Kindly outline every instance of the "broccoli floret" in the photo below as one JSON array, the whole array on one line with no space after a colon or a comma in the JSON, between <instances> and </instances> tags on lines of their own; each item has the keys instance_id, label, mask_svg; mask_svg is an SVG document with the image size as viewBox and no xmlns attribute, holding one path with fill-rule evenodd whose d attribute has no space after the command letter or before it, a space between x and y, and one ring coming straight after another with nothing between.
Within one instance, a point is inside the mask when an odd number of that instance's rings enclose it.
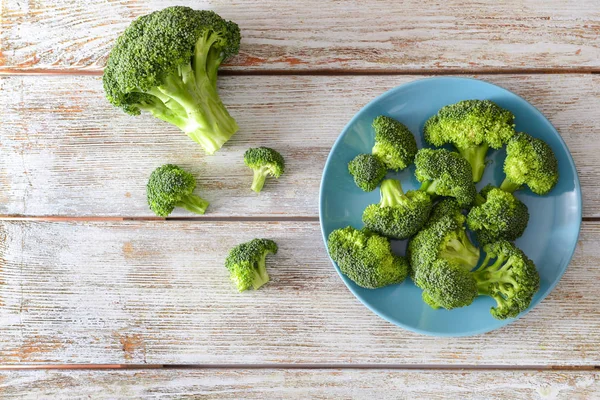
<instances>
[{"instance_id":1,"label":"broccoli floret","mask_svg":"<svg viewBox=\"0 0 600 400\"><path fill-rule=\"evenodd\" d=\"M487 254L481 266L472 273L477 283L479 295L486 295L491 297L496 301L497 305L491 309L491 314L498 319L513 318L528 308L535 293L539 290L540 278L534 264L522 251L512 244L506 241L500 241L484 246L484 250Z\"/></svg>"},{"instance_id":2,"label":"broccoli floret","mask_svg":"<svg viewBox=\"0 0 600 400\"><path fill-rule=\"evenodd\" d=\"M421 191L409 191L404 195L400 182L393 179L386 179L381 184L381 200L379 204L371 204L364 210L362 218L367 229L387 237L398 239L404 239L409 237L416 233L427 221L432 205L430 197L425 193Z\"/></svg>"},{"instance_id":3,"label":"broccoli floret","mask_svg":"<svg viewBox=\"0 0 600 400\"><path fill-rule=\"evenodd\" d=\"M466 219L456 201L452 199L444 199L433 208L430 219L424 228L419 231L409 242L407 252L411 267L411 274L415 279L420 269L430 267L436 260L443 259L462 266L469 270L476 266L480 255L479 249L472 244L468 237L464 226ZM421 287L417 279L414 283Z\"/></svg>"},{"instance_id":4,"label":"broccoli floret","mask_svg":"<svg viewBox=\"0 0 600 400\"><path fill-rule=\"evenodd\" d=\"M427 142L436 146L441 146L450 142L470 164L472 168L472 178L474 182L480 182L486 165L485 158L489 147L499 149L515 134L514 127L514 116L511 112L500 107L491 101L487 100L465 100L454 104L448 105L440 109L437 114L430 118L424 125L424 137Z\"/></svg>"},{"instance_id":5,"label":"broccoli floret","mask_svg":"<svg viewBox=\"0 0 600 400\"><path fill-rule=\"evenodd\" d=\"M501 189L511 193L520 189L523 185L527 185L532 192L541 195L547 194L557 183L559 176L557 160L551 148L543 141L524 133L517 133L508 143L506 151L507 155L504 164L504 170L506 177L500 187Z\"/></svg>"},{"instance_id":6,"label":"broccoli floret","mask_svg":"<svg viewBox=\"0 0 600 400\"><path fill-rule=\"evenodd\" d=\"M475 232L479 244L482 245L502 240L513 241L522 235L526 228L529 220L529 215L527 206L512 194L491 186L486 186L480 194L483 203L477 205L471 209L467 217L467 224L468 228Z\"/></svg>"},{"instance_id":7,"label":"broccoli floret","mask_svg":"<svg viewBox=\"0 0 600 400\"><path fill-rule=\"evenodd\" d=\"M478 294L477 285L475 280L468 268L459 264L443 259L439 259L431 264L419 270L415 280L423 290L422 297L424 301L434 309L440 308L451 309L470 305Z\"/></svg>"},{"instance_id":8,"label":"broccoli floret","mask_svg":"<svg viewBox=\"0 0 600 400\"><path fill-rule=\"evenodd\" d=\"M269 281L269 276L266 269L266 258L268 254L276 254L278 250L278 246L274 241L267 239L254 239L248 242L240 244L231 249L225 261L225 265L230 273L230 278L234 283L239 291L242 292L251 288L258 289Z\"/></svg>"},{"instance_id":9,"label":"broccoli floret","mask_svg":"<svg viewBox=\"0 0 600 400\"><path fill-rule=\"evenodd\" d=\"M416 168L415 175L418 181L422 183L420 190L424 191L431 195L437 195L454 197L461 206L465 207L471 205L475 199L477 193L474 182L472 180L471 166L460 154L443 149L432 149L424 148L419 150L415 158L415 162Z\"/></svg>"},{"instance_id":10,"label":"broccoli floret","mask_svg":"<svg viewBox=\"0 0 600 400\"><path fill-rule=\"evenodd\" d=\"M373 289L402 282L408 274L408 263L406 259L392 253L390 243L388 239L366 230L357 230L349 226L345 228L335 230L328 236L328 249L332 260L336 262L341 271L359 286L366 288Z\"/></svg>"},{"instance_id":11,"label":"broccoli floret","mask_svg":"<svg viewBox=\"0 0 600 400\"><path fill-rule=\"evenodd\" d=\"M381 162L379 158L370 154L360 154L353 159L353 160L349 162L348 167L350 174L354 177L354 181L359 188L366 192L369 192L374 190L384 178L387 172L386 166Z\"/></svg>"},{"instance_id":12,"label":"broccoli floret","mask_svg":"<svg viewBox=\"0 0 600 400\"><path fill-rule=\"evenodd\" d=\"M246 151L244 155L244 163L254 171L253 181L251 187L252 190L258 193L262 190L267 176L271 176L278 178L285 172L285 165L284 160L280 153L270 148L264 147L259 147L257 148L251 148Z\"/></svg>"},{"instance_id":13,"label":"broccoli floret","mask_svg":"<svg viewBox=\"0 0 600 400\"><path fill-rule=\"evenodd\" d=\"M372 150L373 154L381 159L388 169L399 170L404 169L413 163L415 155L417 152L417 145L414 136L405 125L387 116L377 116L373 122L373 127L375 131L375 144Z\"/></svg>"},{"instance_id":14,"label":"broccoli floret","mask_svg":"<svg viewBox=\"0 0 600 400\"><path fill-rule=\"evenodd\" d=\"M201 145L208 154L214 154L239 128L222 103L217 92L217 69L224 60L238 53L241 36L238 25L223 19L211 11L199 11L186 7L174 6L137 18L117 40L111 52L104 72L103 83L107 99L114 105L133 115L138 115L143 111L150 112L153 116L176 126Z\"/></svg>"},{"instance_id":15,"label":"broccoli floret","mask_svg":"<svg viewBox=\"0 0 600 400\"><path fill-rule=\"evenodd\" d=\"M158 216L165 217L169 215L175 207L182 207L191 212L198 214L204 214L209 204L206 200L192 194L196 186L196 181L192 174L185 171L176 165L167 164L155 169L151 174L147 186L147 199L151 210Z\"/></svg>"}]
</instances>

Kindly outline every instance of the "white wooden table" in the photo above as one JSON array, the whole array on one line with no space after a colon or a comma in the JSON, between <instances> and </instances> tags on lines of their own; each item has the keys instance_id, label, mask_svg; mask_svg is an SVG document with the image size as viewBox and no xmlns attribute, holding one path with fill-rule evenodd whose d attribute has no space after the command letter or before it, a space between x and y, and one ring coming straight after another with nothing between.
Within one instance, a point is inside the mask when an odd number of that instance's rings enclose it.
<instances>
[{"instance_id":1,"label":"white wooden table","mask_svg":"<svg viewBox=\"0 0 600 400\"><path fill-rule=\"evenodd\" d=\"M596 0L427 1L245 0L200 1L72 0L2 0L0 16L0 359L0 393L1 397L118 398L122 397L291 398L600 399L600 145L600 3ZM368 100L394 86L428 75L464 74L498 84L526 98L550 119L567 143L577 165L583 187L584 217L579 244L571 265L553 293L523 319L491 333L469 338L436 338L417 335L384 322L361 305L346 288L330 265L320 234L317 212L321 171L330 148L343 126ZM241 25L243 40L240 54L223 68L219 83L221 96L242 129L212 158L176 129L147 116L132 118L112 107L104 98L100 76L112 43L133 18L173 3L211 9ZM153 217L145 202L145 183L152 169L166 162L176 163L199 175L199 192L211 203L209 215L197 219L180 212L167 221ZM259 291L239 295L232 287L222 262L230 246L257 236L271 237L281 245L271 283ZM245 149L264 144L282 151L289 171L279 181L270 181L259 197L248 189L252 174L241 162Z\"/></svg>"}]
</instances>

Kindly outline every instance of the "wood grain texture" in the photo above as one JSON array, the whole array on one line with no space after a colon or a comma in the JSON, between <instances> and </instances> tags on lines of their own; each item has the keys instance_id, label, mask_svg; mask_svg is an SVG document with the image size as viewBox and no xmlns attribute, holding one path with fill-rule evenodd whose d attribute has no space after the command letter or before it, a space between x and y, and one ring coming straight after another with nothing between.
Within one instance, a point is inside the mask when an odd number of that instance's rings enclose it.
<instances>
[{"instance_id":1,"label":"wood grain texture","mask_svg":"<svg viewBox=\"0 0 600 400\"><path fill-rule=\"evenodd\" d=\"M131 117L114 108L104 99L100 77L47 76L43 78L31 76L0 77L0 184L0 214L34 216L58 215L71 217L94 216L151 217L145 198L145 185L150 172L159 165L169 162L179 164L198 176L198 193L211 202L207 216L293 216L316 217L318 210L318 192L323 167L331 146L345 125L360 108L374 97L395 86L419 78L411 76L231 76L220 79L221 95L242 129L215 156L205 156L200 148L177 129L149 116ZM516 92L542 111L557 128L569 147L578 168L583 188L585 217L600 217L600 160L597 156L600 125L600 75L487 75L480 78ZM257 195L249 189L253 173L243 164L243 153L250 146L267 145L279 150L287 161L287 171L279 180L269 179L262 194ZM175 216L190 215L177 210Z\"/></svg>"},{"instance_id":2,"label":"wood grain texture","mask_svg":"<svg viewBox=\"0 0 600 400\"><path fill-rule=\"evenodd\" d=\"M463 338L434 338L411 333L382 320L358 302L342 283L330 263L323 246L318 224L307 222L181 222L175 221L67 223L1 221L0 226L0 322L0 364L40 363L171 364L252 364L287 363L316 364L487 365L594 366L600 359L600 315L597 298L597 283L600 279L600 222L585 222L576 254L564 277L548 298L527 315L510 325L485 335ZM280 246L279 254L269 259L268 269L273 281L259 291L240 294L233 289L223 262L230 247L255 237L273 238Z\"/></svg>"},{"instance_id":3,"label":"wood grain texture","mask_svg":"<svg viewBox=\"0 0 600 400\"><path fill-rule=\"evenodd\" d=\"M395 0L351 2L328 0L279 1L239 0L183 0L173 1L151 0L91 0L29 1L3 0L2 5L0 43L0 67L6 71L66 70L79 71L99 70L103 67L114 40L137 16L174 4L214 10L225 18L236 21L242 30L243 40L239 56L229 62L227 70L354 70L497 69L600 68L600 4L594 0L512 0L504 2Z\"/></svg>"},{"instance_id":4,"label":"wood grain texture","mask_svg":"<svg viewBox=\"0 0 600 400\"><path fill-rule=\"evenodd\" d=\"M194 398L211 399L262 399L272 397L291 399L420 399L469 400L474 399L551 400L586 400L600 397L600 373L591 371L558 372L554 371L453 371L419 370L257 370L152 370L140 371L124 370L100 371L62 370L38 371L0 371L0 392L5 399L23 398L116 399L134 398L139 399L155 398L170 399Z\"/></svg>"}]
</instances>

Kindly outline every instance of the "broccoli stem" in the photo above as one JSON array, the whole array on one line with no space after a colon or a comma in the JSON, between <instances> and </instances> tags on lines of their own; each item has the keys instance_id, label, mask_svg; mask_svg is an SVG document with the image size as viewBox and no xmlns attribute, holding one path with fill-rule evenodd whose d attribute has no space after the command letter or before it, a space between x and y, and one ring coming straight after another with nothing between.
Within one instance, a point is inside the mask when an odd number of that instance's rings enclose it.
<instances>
[{"instance_id":1,"label":"broccoli stem","mask_svg":"<svg viewBox=\"0 0 600 400\"><path fill-rule=\"evenodd\" d=\"M443 258L454 261L468 268L469 270L476 266L480 257L480 252L478 248L472 245L465 232L461 231L456 239L454 238L448 241L445 248L441 250L440 255Z\"/></svg>"},{"instance_id":2,"label":"broccoli stem","mask_svg":"<svg viewBox=\"0 0 600 400\"><path fill-rule=\"evenodd\" d=\"M178 72L166 77L162 85L148 92L161 100L152 105L143 105L139 107L151 112L156 117L177 126L191 138L202 146L208 154L212 154L220 148L238 129L237 123L230 115L220 99L215 85L206 73L196 75L190 64L179 67Z\"/></svg>"},{"instance_id":3,"label":"broccoli stem","mask_svg":"<svg viewBox=\"0 0 600 400\"><path fill-rule=\"evenodd\" d=\"M474 146L465 148L458 148L459 153L470 163L472 170L473 182L478 183L481 179L483 174L486 166L485 158L489 147L487 143L483 143L478 146Z\"/></svg>"},{"instance_id":4,"label":"broccoli stem","mask_svg":"<svg viewBox=\"0 0 600 400\"><path fill-rule=\"evenodd\" d=\"M259 193L262 189L264 185L266 178L268 174L268 167L265 166L263 167L256 168L252 171L254 171L253 176L253 181L251 187L251 189L257 193Z\"/></svg>"},{"instance_id":5,"label":"broccoli stem","mask_svg":"<svg viewBox=\"0 0 600 400\"><path fill-rule=\"evenodd\" d=\"M506 260L505 256L499 255L495 262L490 265L489 261L490 257L488 255L482 264L478 269L472 273L477 283L479 294L484 295L489 295L489 289L491 285L495 285L506 296L510 295L518 284L515 280L507 271L509 270L513 263L512 259Z\"/></svg>"},{"instance_id":6,"label":"broccoli stem","mask_svg":"<svg viewBox=\"0 0 600 400\"><path fill-rule=\"evenodd\" d=\"M258 267L254 274L252 285L255 290L259 289L263 285L269 282L270 278L267 272L266 267L266 260L267 252L264 253L258 263Z\"/></svg>"},{"instance_id":7,"label":"broccoli stem","mask_svg":"<svg viewBox=\"0 0 600 400\"><path fill-rule=\"evenodd\" d=\"M405 204L409 200L404 194L400 181L393 179L386 179L381 183L380 192L381 199L380 202L380 207L393 207L399 204Z\"/></svg>"},{"instance_id":8,"label":"broccoli stem","mask_svg":"<svg viewBox=\"0 0 600 400\"><path fill-rule=\"evenodd\" d=\"M208 207L209 203L205 200L195 195L191 194L184 197L178 202L175 204L177 207L181 207L193 213L203 215Z\"/></svg>"},{"instance_id":9,"label":"broccoli stem","mask_svg":"<svg viewBox=\"0 0 600 400\"><path fill-rule=\"evenodd\" d=\"M421 191L423 191L430 195L431 199L434 200L437 196L436 192L438 181L437 180L433 180L433 181L423 181L419 189Z\"/></svg>"},{"instance_id":10,"label":"broccoli stem","mask_svg":"<svg viewBox=\"0 0 600 400\"><path fill-rule=\"evenodd\" d=\"M507 178L506 177L499 188L507 192L512 193L520 189L521 187L522 186L511 181Z\"/></svg>"}]
</instances>

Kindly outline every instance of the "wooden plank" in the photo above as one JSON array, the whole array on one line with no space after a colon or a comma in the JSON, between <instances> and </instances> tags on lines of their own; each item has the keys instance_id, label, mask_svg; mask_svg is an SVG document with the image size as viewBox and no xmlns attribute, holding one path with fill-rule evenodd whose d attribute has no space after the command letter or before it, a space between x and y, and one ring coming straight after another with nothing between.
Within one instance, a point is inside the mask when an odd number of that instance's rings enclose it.
<instances>
[{"instance_id":1,"label":"wooden plank","mask_svg":"<svg viewBox=\"0 0 600 400\"><path fill-rule=\"evenodd\" d=\"M190 397L200 397L204 399L261 399L272 396L289 399L361 399L365 398L388 399L496 399L528 399L580 400L600 397L600 373L591 371L482 371L426 370L346 370L342 369L324 370L278 370L266 369L244 370L127 370L91 371L87 370L7 371L0 372L0 392L5 399L21 398L118 399L131 398L144 399L149 398L178 399Z\"/></svg>"},{"instance_id":2,"label":"wooden plank","mask_svg":"<svg viewBox=\"0 0 600 400\"><path fill-rule=\"evenodd\" d=\"M54 2L26 2L15 0L5 0L2 4L0 43L0 68L6 72L50 70L63 71L98 71L103 67L115 39L136 17L170 5L183 5L214 10L225 18L236 21L241 27L243 38L240 55L230 61L227 70L369 70L416 71L430 69L514 70L523 69L598 69L600 65L600 4L594 0L514 0L499 2L482 2L469 6L463 0L433 1L380 1L340 2L335 0L269 1L246 0L110 1L65 0Z\"/></svg>"},{"instance_id":3,"label":"wooden plank","mask_svg":"<svg viewBox=\"0 0 600 400\"><path fill-rule=\"evenodd\" d=\"M58 363L155 364L256 364L285 363L318 364L521 365L594 366L600 358L600 313L597 300L597 283L600 279L600 222L585 222L575 258L557 288L534 310L509 326L485 335L463 338L435 338L410 333L382 320L359 303L342 283L330 263L323 246L318 224L306 222L182 222L174 221L67 223L1 221L0 226L0 282L0 364ZM269 270L272 282L258 292L236 293L222 262L231 246L255 237L272 238L280 245L280 253L270 259Z\"/></svg>"},{"instance_id":4,"label":"wooden plank","mask_svg":"<svg viewBox=\"0 0 600 400\"><path fill-rule=\"evenodd\" d=\"M152 216L145 201L145 185L150 172L159 165L169 162L188 168L198 176L199 193L211 202L207 216L295 216L316 217L318 208L317 200L322 170L331 146L347 122L370 99L395 86L419 78L410 76L228 76L220 80L222 97L241 127L239 133L214 156L205 156L200 148L177 129L149 116L131 117L112 107L104 98L100 77L49 76L45 77L15 76L0 78L0 183L0 214L34 216ZM584 189L584 217L600 217L600 160L597 156L600 125L600 77L595 75L569 75L487 75L480 78L505 87L524 97L541 110L560 131L575 159ZM269 180L260 196L249 190L252 173L243 163L243 153L250 146L267 145L279 150L287 160L287 172L278 180ZM177 216L190 215L183 212L175 212Z\"/></svg>"}]
</instances>

